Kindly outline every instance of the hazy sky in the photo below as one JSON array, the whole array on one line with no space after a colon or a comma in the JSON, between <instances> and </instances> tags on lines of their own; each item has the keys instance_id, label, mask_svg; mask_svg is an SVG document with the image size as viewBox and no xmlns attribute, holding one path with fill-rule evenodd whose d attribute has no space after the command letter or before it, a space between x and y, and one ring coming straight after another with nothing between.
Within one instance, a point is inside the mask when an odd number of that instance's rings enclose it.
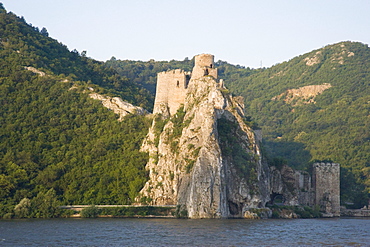
<instances>
[{"instance_id":1,"label":"hazy sky","mask_svg":"<svg viewBox=\"0 0 370 247\"><path fill-rule=\"evenodd\" d=\"M226 0L94 0L0 0L7 10L25 18L27 22L41 28L46 27L50 36L67 45L69 49L86 50L88 56L104 62L114 56L118 59L125 59L146 61L150 59L159 60L182 60L186 57L190 58L201 53L210 53L215 55L215 59L251 67L268 67L321 47L342 41L357 41L370 44L370 0Z\"/></svg>"}]
</instances>

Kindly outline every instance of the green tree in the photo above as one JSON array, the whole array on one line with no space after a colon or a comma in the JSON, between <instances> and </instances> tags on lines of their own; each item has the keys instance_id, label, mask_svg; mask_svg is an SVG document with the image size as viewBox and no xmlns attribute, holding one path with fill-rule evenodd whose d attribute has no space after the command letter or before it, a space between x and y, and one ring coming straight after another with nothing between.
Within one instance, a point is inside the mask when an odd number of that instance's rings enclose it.
<instances>
[{"instance_id":1,"label":"green tree","mask_svg":"<svg viewBox=\"0 0 370 247\"><path fill-rule=\"evenodd\" d=\"M36 197L34 197L31 201L31 207L33 212L33 216L37 218L51 218L56 217L60 215L61 211L59 208L60 203L58 202L55 190L51 189L45 192L39 192Z\"/></svg>"},{"instance_id":2,"label":"green tree","mask_svg":"<svg viewBox=\"0 0 370 247\"><path fill-rule=\"evenodd\" d=\"M40 34L46 37L50 36L49 35L49 34L46 28L44 27L43 27L40 32Z\"/></svg>"}]
</instances>

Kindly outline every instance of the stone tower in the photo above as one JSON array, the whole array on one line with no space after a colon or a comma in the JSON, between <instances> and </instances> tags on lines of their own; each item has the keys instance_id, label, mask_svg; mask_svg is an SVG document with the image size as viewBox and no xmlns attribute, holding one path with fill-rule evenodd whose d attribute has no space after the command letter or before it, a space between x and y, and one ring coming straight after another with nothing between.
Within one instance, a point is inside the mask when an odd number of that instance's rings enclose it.
<instances>
[{"instance_id":1,"label":"stone tower","mask_svg":"<svg viewBox=\"0 0 370 247\"><path fill-rule=\"evenodd\" d=\"M218 76L217 71L217 70L214 66L214 56L210 54L202 54L195 56L195 65L192 72L191 78L194 79L198 79L204 76L213 76L216 80Z\"/></svg>"},{"instance_id":2,"label":"stone tower","mask_svg":"<svg viewBox=\"0 0 370 247\"><path fill-rule=\"evenodd\" d=\"M315 163L313 166L313 184L315 192L315 204L320 206L320 210L324 212L330 216L340 216L340 165L335 163Z\"/></svg>"},{"instance_id":3,"label":"stone tower","mask_svg":"<svg viewBox=\"0 0 370 247\"><path fill-rule=\"evenodd\" d=\"M176 113L181 104L184 104L185 97L187 89L188 84L190 80L190 73L179 69L169 71L161 72L157 74L157 81L156 94L153 112L153 114L160 113L168 116Z\"/></svg>"},{"instance_id":4,"label":"stone tower","mask_svg":"<svg viewBox=\"0 0 370 247\"><path fill-rule=\"evenodd\" d=\"M183 71L179 69L162 72L158 73L157 77L157 81L155 101L154 105L153 114L160 113L166 116L171 116L175 114L179 108L184 103L188 85L191 79L199 79L205 76L211 76L217 79L217 70L214 66L214 56L209 54L203 54L195 56L195 64L192 73Z\"/></svg>"}]
</instances>

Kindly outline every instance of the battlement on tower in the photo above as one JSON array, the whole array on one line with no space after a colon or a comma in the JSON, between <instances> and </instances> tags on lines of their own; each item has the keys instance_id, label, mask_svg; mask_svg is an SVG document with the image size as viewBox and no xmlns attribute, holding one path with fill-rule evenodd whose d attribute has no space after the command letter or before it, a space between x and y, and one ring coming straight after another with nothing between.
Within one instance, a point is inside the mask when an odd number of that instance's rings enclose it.
<instances>
[{"instance_id":1,"label":"battlement on tower","mask_svg":"<svg viewBox=\"0 0 370 247\"><path fill-rule=\"evenodd\" d=\"M153 114L160 113L169 116L174 115L181 105L184 104L185 98L190 80L199 79L205 76L213 76L216 80L218 76L216 67L214 69L214 56L209 54L203 54L195 56L195 64L191 73L179 69L161 72L157 74L157 81L155 101L154 105Z\"/></svg>"}]
</instances>

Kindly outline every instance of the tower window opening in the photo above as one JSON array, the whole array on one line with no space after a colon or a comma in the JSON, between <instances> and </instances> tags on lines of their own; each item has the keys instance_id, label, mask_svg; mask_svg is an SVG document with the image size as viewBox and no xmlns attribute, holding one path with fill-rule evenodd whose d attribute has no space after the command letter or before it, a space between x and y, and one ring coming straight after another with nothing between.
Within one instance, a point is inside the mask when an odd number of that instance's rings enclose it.
<instances>
[{"instance_id":1,"label":"tower window opening","mask_svg":"<svg viewBox=\"0 0 370 247\"><path fill-rule=\"evenodd\" d=\"M176 86L179 87L179 80L177 80L177 82Z\"/></svg>"},{"instance_id":2,"label":"tower window opening","mask_svg":"<svg viewBox=\"0 0 370 247\"><path fill-rule=\"evenodd\" d=\"M190 80L190 75L186 75L185 80L185 85L184 83L185 90L187 88Z\"/></svg>"},{"instance_id":3,"label":"tower window opening","mask_svg":"<svg viewBox=\"0 0 370 247\"><path fill-rule=\"evenodd\" d=\"M208 69L205 69L205 73L204 74L205 76L209 74L209 73Z\"/></svg>"},{"instance_id":4,"label":"tower window opening","mask_svg":"<svg viewBox=\"0 0 370 247\"><path fill-rule=\"evenodd\" d=\"M213 64L210 64L210 68L214 67L213 66Z\"/></svg>"}]
</instances>

